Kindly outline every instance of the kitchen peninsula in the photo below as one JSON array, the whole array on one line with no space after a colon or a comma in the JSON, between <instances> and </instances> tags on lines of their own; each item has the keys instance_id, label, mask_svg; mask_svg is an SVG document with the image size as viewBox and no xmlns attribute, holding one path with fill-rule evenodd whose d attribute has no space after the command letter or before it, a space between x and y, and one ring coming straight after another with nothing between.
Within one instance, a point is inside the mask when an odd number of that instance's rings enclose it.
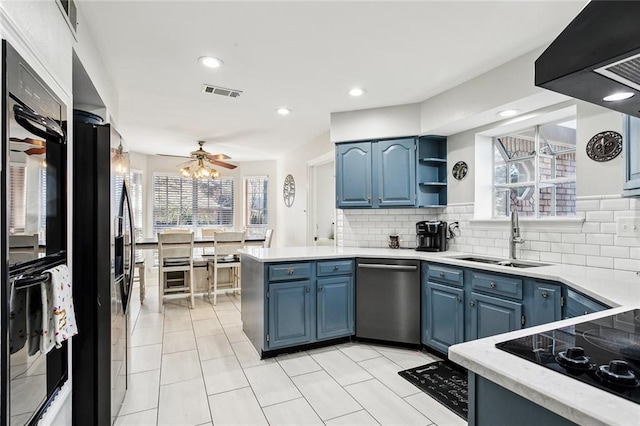
<instances>
[{"instance_id":1,"label":"kitchen peninsula","mask_svg":"<svg viewBox=\"0 0 640 426\"><path fill-rule=\"evenodd\" d=\"M463 270L477 276L493 274L514 281L522 280L525 296L521 296L524 314L530 315L532 311L527 304L526 295L528 281L560 284L565 298L566 290L572 290L612 308L588 315L554 322L470 341L451 346L448 352L450 359L468 369L474 375L485 377L507 391L518 395L572 422L584 424L629 424L630 419L640 418L640 407L635 403L604 392L495 348L495 343L530 334L539 330L547 330L640 307L640 277L632 272L558 264L523 268L514 268L495 264L471 262L461 259L466 254L458 252L427 253L404 249L387 249L335 247L290 247L286 248L248 248L242 251L242 268L243 284L242 313L245 332L256 349L262 356L269 355L269 315L269 303L270 267L286 266L283 272L310 287L322 277L313 275L319 264L327 262L340 262L337 266L362 258L419 260L423 262L423 286L426 268L439 268L446 273L452 270ZM338 270L340 277L352 273ZM286 348L305 344L292 342ZM421 294L423 307L425 302L424 289ZM474 402L472 396L470 402L470 414ZM311 340L318 345L321 339ZM601 411L602 406L612 407ZM502 283L498 281L498 291ZM480 332L477 337L485 337ZM470 417L470 425L475 421Z\"/></svg>"}]
</instances>

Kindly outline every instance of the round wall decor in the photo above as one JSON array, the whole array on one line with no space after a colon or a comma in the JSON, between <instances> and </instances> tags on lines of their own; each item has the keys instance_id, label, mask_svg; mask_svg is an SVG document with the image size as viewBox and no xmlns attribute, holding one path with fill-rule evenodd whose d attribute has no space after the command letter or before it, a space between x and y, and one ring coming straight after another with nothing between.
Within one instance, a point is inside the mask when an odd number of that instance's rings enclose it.
<instances>
[{"instance_id":1,"label":"round wall decor","mask_svg":"<svg viewBox=\"0 0 640 426\"><path fill-rule=\"evenodd\" d=\"M603 162L611 160L618 156L622 150L622 136L620 133L613 131L604 131L593 136L588 142L586 146L586 153L593 161Z\"/></svg>"},{"instance_id":2,"label":"round wall decor","mask_svg":"<svg viewBox=\"0 0 640 426\"><path fill-rule=\"evenodd\" d=\"M283 196L284 202L287 207L291 207L293 205L295 198L295 182L293 176L289 173L285 178L283 188Z\"/></svg>"},{"instance_id":3,"label":"round wall decor","mask_svg":"<svg viewBox=\"0 0 640 426\"><path fill-rule=\"evenodd\" d=\"M455 163L452 169L452 174L455 179L459 180L463 180L466 176L468 172L468 166L466 162L462 161L457 161L459 162Z\"/></svg>"}]
</instances>

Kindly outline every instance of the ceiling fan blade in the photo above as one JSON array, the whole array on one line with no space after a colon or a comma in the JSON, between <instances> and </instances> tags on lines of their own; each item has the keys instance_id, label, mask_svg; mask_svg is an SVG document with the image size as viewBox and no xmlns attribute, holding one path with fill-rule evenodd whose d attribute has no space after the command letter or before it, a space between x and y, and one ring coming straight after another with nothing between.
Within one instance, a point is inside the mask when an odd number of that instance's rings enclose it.
<instances>
[{"instance_id":1,"label":"ceiling fan blade","mask_svg":"<svg viewBox=\"0 0 640 426\"><path fill-rule=\"evenodd\" d=\"M231 157L225 154L221 153L217 154L208 154L208 158L211 160L227 160L231 159Z\"/></svg>"},{"instance_id":2,"label":"ceiling fan blade","mask_svg":"<svg viewBox=\"0 0 640 426\"><path fill-rule=\"evenodd\" d=\"M232 164L220 161L213 159L208 159L207 161L214 165L232 170L236 168L237 166Z\"/></svg>"},{"instance_id":3,"label":"ceiling fan blade","mask_svg":"<svg viewBox=\"0 0 640 426\"><path fill-rule=\"evenodd\" d=\"M46 152L46 148L42 147L43 148L31 148L24 151L25 154L30 155L38 155L43 154Z\"/></svg>"},{"instance_id":4,"label":"ceiling fan blade","mask_svg":"<svg viewBox=\"0 0 640 426\"><path fill-rule=\"evenodd\" d=\"M18 138L12 137L10 139L11 142L17 142L26 143L32 145L44 147L46 144L43 140L38 140L26 137L22 139Z\"/></svg>"},{"instance_id":5,"label":"ceiling fan blade","mask_svg":"<svg viewBox=\"0 0 640 426\"><path fill-rule=\"evenodd\" d=\"M160 154L159 152L158 156L170 157L179 158L192 158L189 156L172 155L170 154Z\"/></svg>"}]
</instances>

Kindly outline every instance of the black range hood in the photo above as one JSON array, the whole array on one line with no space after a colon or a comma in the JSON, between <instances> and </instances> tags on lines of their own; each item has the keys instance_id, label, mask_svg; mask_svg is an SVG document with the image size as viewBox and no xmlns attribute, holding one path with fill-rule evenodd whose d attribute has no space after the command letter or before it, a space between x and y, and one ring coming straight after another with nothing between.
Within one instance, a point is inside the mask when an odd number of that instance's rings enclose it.
<instances>
[{"instance_id":1,"label":"black range hood","mask_svg":"<svg viewBox=\"0 0 640 426\"><path fill-rule=\"evenodd\" d=\"M601 0L590 2L556 39L550 45L535 62L535 85L541 87L627 114L640 117L640 1L614 1ZM620 92L633 92L634 96L625 100L607 102L603 101L603 97Z\"/></svg>"}]
</instances>

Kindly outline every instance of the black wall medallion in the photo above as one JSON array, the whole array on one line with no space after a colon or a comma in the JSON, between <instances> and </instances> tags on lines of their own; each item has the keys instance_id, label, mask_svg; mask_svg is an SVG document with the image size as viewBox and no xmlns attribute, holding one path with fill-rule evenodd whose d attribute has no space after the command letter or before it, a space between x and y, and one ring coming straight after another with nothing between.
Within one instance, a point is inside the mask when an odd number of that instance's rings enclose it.
<instances>
[{"instance_id":1,"label":"black wall medallion","mask_svg":"<svg viewBox=\"0 0 640 426\"><path fill-rule=\"evenodd\" d=\"M458 180L462 180L467 176L468 170L468 166L466 162L462 161L457 161L459 162L455 163L452 169L452 174L454 178Z\"/></svg>"},{"instance_id":2,"label":"black wall medallion","mask_svg":"<svg viewBox=\"0 0 640 426\"><path fill-rule=\"evenodd\" d=\"M622 136L620 133L613 131L604 131L593 136L586 145L586 153L592 160L600 162L610 161L619 155L622 150Z\"/></svg>"}]
</instances>

